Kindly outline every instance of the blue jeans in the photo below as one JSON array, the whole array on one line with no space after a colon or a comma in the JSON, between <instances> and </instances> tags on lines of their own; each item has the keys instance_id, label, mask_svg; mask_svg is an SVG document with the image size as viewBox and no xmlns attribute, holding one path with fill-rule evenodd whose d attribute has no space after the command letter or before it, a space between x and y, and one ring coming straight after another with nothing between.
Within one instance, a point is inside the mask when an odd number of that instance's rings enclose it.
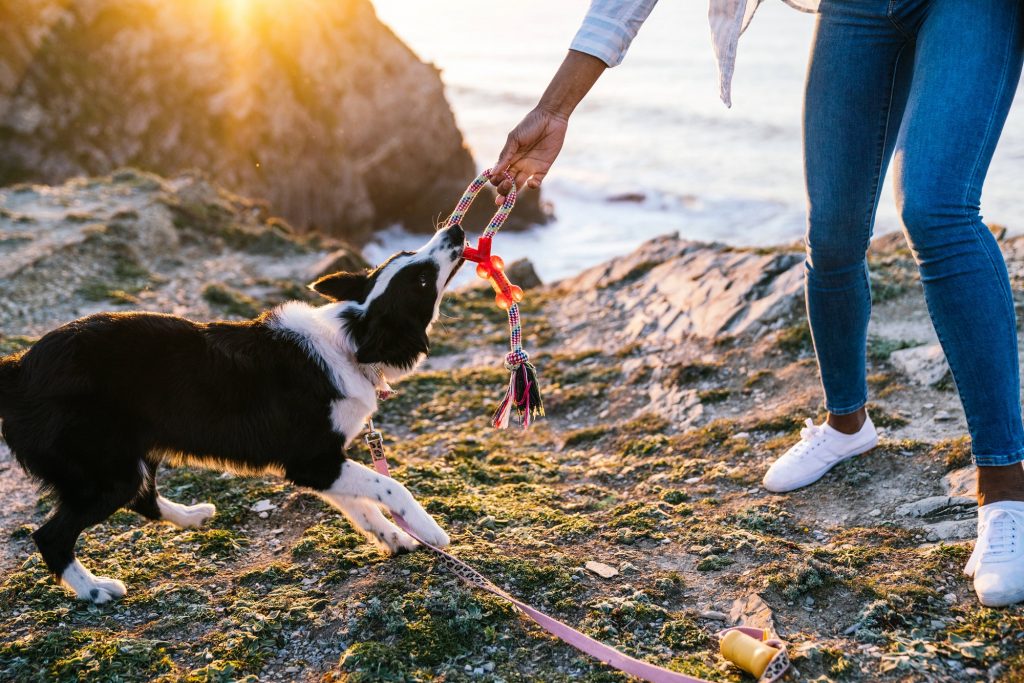
<instances>
[{"instance_id":1,"label":"blue jeans","mask_svg":"<svg viewBox=\"0 0 1024 683\"><path fill-rule=\"evenodd\" d=\"M866 257L882 181L892 157L897 205L911 250L919 268L931 318L949 363L969 425L975 462L981 466L1009 465L1024 460L1024 450L1015 313L1006 267L996 241L979 216L982 184L1016 90L1024 58L1024 0L823 0L808 72L804 113L805 165L809 203L806 273L807 310L828 410L834 414L854 413L866 403L866 341L871 302Z\"/></svg>"}]
</instances>

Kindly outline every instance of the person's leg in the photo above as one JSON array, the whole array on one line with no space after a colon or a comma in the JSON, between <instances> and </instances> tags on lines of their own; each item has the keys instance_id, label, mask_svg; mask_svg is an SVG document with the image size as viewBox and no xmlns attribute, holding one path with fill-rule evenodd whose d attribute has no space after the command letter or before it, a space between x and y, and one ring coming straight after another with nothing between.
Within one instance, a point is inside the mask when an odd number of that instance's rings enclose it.
<instances>
[{"instance_id":1,"label":"person's leg","mask_svg":"<svg viewBox=\"0 0 1024 683\"><path fill-rule=\"evenodd\" d=\"M799 441L771 465L762 482L769 491L785 492L813 483L839 462L872 449L878 437L866 414L866 336L871 303L866 257L882 180L894 145L906 97L913 46L910 35L890 20L888 0L867 1L825 0L822 4L808 71L804 118L804 158L809 207L805 287L808 318L829 413L827 426L815 426L810 420Z\"/></svg>"},{"instance_id":2,"label":"person's leg","mask_svg":"<svg viewBox=\"0 0 1024 683\"><path fill-rule=\"evenodd\" d=\"M978 541L964 572L974 577L974 586L981 604L995 607L1024 601L1024 431L1022 426L1015 312L1006 268L998 245L979 215L982 184L1019 81L1024 55L1024 4L1019 0L934 0L919 31L915 73L896 155L897 201L914 255L919 265L929 310L950 366L967 417L975 461L979 468Z\"/></svg>"},{"instance_id":3,"label":"person's leg","mask_svg":"<svg viewBox=\"0 0 1024 683\"><path fill-rule=\"evenodd\" d=\"M1017 0L934 0L918 32L914 77L894 161L897 205L920 272L931 317L948 360L967 417L975 460L980 469L979 501L982 505L1005 500L1024 500L1024 428L1022 424L1015 312L1007 272L998 244L979 215L982 184L1019 81L1024 53L1024 4Z\"/></svg>"},{"instance_id":4,"label":"person's leg","mask_svg":"<svg viewBox=\"0 0 1024 683\"><path fill-rule=\"evenodd\" d=\"M882 181L897 137L908 85L913 46L909 36L889 19L889 2L853 3L840 1L823 2L808 73L804 116L804 157L809 210L806 243L807 254L805 288L808 317L831 425L845 433L857 432L865 421L867 330L871 301L866 258Z\"/></svg>"}]
</instances>

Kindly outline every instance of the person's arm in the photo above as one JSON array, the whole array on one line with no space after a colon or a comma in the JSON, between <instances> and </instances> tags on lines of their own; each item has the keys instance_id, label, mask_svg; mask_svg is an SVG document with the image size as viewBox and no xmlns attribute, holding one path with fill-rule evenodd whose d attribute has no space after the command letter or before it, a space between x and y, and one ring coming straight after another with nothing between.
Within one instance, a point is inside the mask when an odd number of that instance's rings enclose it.
<instances>
[{"instance_id":1,"label":"person's arm","mask_svg":"<svg viewBox=\"0 0 1024 683\"><path fill-rule=\"evenodd\" d=\"M538 103L510 133L497 161L492 167L491 180L498 188L498 203L511 189L511 182L502 176L506 170L512 175L519 190L525 185L537 189L562 148L567 130L569 117L605 70L620 63L642 24L658 0L594 0L581 28L574 39L570 50Z\"/></svg>"},{"instance_id":2,"label":"person's arm","mask_svg":"<svg viewBox=\"0 0 1024 683\"><path fill-rule=\"evenodd\" d=\"M538 103L510 133L496 163L492 167L492 181L497 185L499 204L511 189L511 182L502 175L507 169L514 178L518 190L526 185L534 189L538 188L562 147L567 130L569 117L579 103L608 67L603 61L588 54L571 49Z\"/></svg>"}]
</instances>

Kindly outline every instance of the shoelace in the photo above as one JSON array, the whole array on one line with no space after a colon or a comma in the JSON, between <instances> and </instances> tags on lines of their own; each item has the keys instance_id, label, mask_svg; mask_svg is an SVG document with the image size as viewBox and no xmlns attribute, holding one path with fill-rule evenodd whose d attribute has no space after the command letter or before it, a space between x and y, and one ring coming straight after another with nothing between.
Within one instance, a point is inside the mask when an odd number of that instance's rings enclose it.
<instances>
[{"instance_id":1,"label":"shoelace","mask_svg":"<svg viewBox=\"0 0 1024 683\"><path fill-rule=\"evenodd\" d=\"M982 561L998 561L1010 557L1016 552L1018 533L1018 514L1007 510L998 510L993 512L982 529L977 544L981 549L979 557Z\"/></svg>"},{"instance_id":2,"label":"shoelace","mask_svg":"<svg viewBox=\"0 0 1024 683\"><path fill-rule=\"evenodd\" d=\"M805 422L805 426L800 430L801 440L790 452L791 456L801 457L813 451L816 441L825 433L823 427L815 424L811 418L807 418Z\"/></svg>"}]
</instances>

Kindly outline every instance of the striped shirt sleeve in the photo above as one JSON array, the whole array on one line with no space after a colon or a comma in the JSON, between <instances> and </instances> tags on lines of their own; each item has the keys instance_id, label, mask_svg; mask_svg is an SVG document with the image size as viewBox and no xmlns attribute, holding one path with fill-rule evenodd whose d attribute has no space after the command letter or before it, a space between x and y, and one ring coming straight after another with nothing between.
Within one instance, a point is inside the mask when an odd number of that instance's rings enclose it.
<instances>
[{"instance_id":1,"label":"striped shirt sleeve","mask_svg":"<svg viewBox=\"0 0 1024 683\"><path fill-rule=\"evenodd\" d=\"M570 49L589 54L600 59L609 67L614 67L621 63L632 41L656 4L657 0L592 0L591 6L580 28L571 44Z\"/></svg>"}]
</instances>

